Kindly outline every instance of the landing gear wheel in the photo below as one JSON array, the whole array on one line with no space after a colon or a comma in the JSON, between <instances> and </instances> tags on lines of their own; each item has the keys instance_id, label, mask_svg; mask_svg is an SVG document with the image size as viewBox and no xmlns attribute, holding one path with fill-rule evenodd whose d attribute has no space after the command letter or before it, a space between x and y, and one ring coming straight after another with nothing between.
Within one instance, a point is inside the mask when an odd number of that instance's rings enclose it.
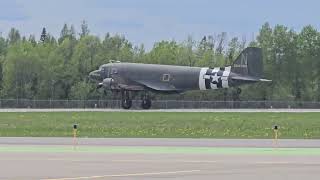
<instances>
[{"instance_id":1,"label":"landing gear wheel","mask_svg":"<svg viewBox=\"0 0 320 180\"><path fill-rule=\"evenodd\" d=\"M123 99L121 103L122 108L125 109L130 109L132 105L132 100L128 99Z\"/></svg>"},{"instance_id":2,"label":"landing gear wheel","mask_svg":"<svg viewBox=\"0 0 320 180\"><path fill-rule=\"evenodd\" d=\"M132 99L130 97L130 92L128 91L122 91L121 94L121 105L123 109L130 109L132 105Z\"/></svg>"},{"instance_id":3,"label":"landing gear wheel","mask_svg":"<svg viewBox=\"0 0 320 180\"><path fill-rule=\"evenodd\" d=\"M145 109L150 109L151 105L151 100L149 99L143 99L141 105L142 108Z\"/></svg>"},{"instance_id":4,"label":"landing gear wheel","mask_svg":"<svg viewBox=\"0 0 320 180\"><path fill-rule=\"evenodd\" d=\"M236 92L239 96L240 95L242 91L241 88L237 88Z\"/></svg>"}]
</instances>

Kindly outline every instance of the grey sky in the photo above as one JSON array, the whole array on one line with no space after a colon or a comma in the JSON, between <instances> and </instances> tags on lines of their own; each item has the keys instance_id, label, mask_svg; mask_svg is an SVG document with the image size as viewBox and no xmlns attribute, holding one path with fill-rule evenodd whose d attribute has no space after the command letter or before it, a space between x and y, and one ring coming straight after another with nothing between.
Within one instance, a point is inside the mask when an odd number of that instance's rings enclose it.
<instances>
[{"instance_id":1,"label":"grey sky","mask_svg":"<svg viewBox=\"0 0 320 180\"><path fill-rule=\"evenodd\" d=\"M149 48L157 41L174 39L180 41L185 40L189 34L198 39L207 34L216 34L223 31L227 32L229 36L245 36L249 39L258 32L261 25L267 21L273 25L278 24L283 24L298 31L304 26L310 24L319 29L320 1L312 0L299 1L297 0L270 0L266 1L254 0L142 0L0 0L0 31L5 37L11 27L18 28L23 35L35 34L39 37L42 27L46 27L48 32L58 37L64 23L73 24L78 30L81 20L87 20L91 33L103 37L105 33L109 32L113 34L117 33L125 35L130 41L137 45L143 43Z\"/></svg>"}]
</instances>

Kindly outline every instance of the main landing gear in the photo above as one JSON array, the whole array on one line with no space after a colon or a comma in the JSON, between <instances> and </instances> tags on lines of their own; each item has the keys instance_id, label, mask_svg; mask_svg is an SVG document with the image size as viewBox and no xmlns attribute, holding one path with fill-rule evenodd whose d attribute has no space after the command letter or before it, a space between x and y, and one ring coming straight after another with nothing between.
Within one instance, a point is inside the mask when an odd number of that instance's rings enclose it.
<instances>
[{"instance_id":1,"label":"main landing gear","mask_svg":"<svg viewBox=\"0 0 320 180\"><path fill-rule=\"evenodd\" d=\"M151 100L148 94L146 93L148 92L145 92L142 98L141 107L144 109L150 109L151 105Z\"/></svg>"},{"instance_id":2,"label":"main landing gear","mask_svg":"<svg viewBox=\"0 0 320 180\"><path fill-rule=\"evenodd\" d=\"M239 96L240 95L242 91L241 88L237 88L236 92Z\"/></svg>"},{"instance_id":3,"label":"main landing gear","mask_svg":"<svg viewBox=\"0 0 320 180\"><path fill-rule=\"evenodd\" d=\"M133 92L124 90L122 91L121 92L121 105L123 109L130 109L132 106L132 93ZM141 99L141 108L146 109L150 109L152 102L151 104L151 99L148 93L146 92L145 91Z\"/></svg>"},{"instance_id":4,"label":"main landing gear","mask_svg":"<svg viewBox=\"0 0 320 180\"><path fill-rule=\"evenodd\" d=\"M122 91L121 94L121 105L123 109L130 109L132 105L132 99L130 97L130 91Z\"/></svg>"}]
</instances>

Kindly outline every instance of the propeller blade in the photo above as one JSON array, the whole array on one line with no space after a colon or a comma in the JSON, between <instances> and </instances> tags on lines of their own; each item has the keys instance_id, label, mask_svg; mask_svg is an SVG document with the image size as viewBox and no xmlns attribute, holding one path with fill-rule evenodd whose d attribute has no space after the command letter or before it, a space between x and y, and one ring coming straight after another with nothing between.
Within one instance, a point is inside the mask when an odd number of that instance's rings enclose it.
<instances>
[{"instance_id":1,"label":"propeller blade","mask_svg":"<svg viewBox=\"0 0 320 180\"><path fill-rule=\"evenodd\" d=\"M99 83L97 86L97 89L99 89L103 87L103 83Z\"/></svg>"}]
</instances>

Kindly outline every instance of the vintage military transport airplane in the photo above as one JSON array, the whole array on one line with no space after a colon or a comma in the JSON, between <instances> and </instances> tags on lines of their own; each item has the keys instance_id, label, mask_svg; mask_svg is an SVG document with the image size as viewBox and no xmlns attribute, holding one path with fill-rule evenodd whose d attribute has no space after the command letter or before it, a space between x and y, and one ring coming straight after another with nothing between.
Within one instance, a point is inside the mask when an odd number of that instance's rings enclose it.
<instances>
[{"instance_id":1,"label":"vintage military transport airplane","mask_svg":"<svg viewBox=\"0 0 320 180\"><path fill-rule=\"evenodd\" d=\"M98 88L103 88L106 90L110 90L113 92L121 92L121 104L124 109L129 109L132 105L132 99L137 92L143 92L141 107L148 110L151 106L151 99L148 93L150 91L166 93L179 93L190 90L204 90L224 88L234 87L239 85L263 81L271 81L262 78L263 65L262 60L262 52L260 48L248 47L240 54L231 66L210 68L208 67L194 67L182 66L164 65L152 64L124 63L118 62L101 65L99 69L94 71L89 74L90 79L100 83L98 84Z\"/></svg>"}]
</instances>

